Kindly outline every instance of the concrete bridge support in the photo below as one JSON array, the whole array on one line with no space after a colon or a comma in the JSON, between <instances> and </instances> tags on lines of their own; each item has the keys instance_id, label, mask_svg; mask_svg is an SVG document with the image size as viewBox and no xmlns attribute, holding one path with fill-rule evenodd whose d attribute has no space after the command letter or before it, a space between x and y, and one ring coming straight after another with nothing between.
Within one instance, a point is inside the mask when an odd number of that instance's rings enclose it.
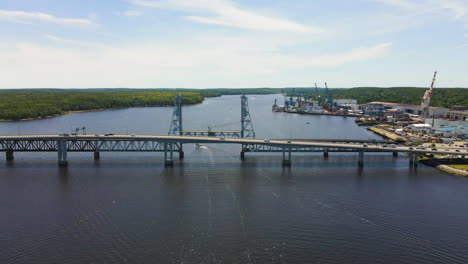
<instances>
[{"instance_id":1,"label":"concrete bridge support","mask_svg":"<svg viewBox=\"0 0 468 264\"><path fill-rule=\"evenodd\" d=\"M418 154L412 153L410 153L409 156L409 163L410 167L417 167L418 165Z\"/></svg>"},{"instance_id":2,"label":"concrete bridge support","mask_svg":"<svg viewBox=\"0 0 468 264\"><path fill-rule=\"evenodd\" d=\"M14 160L14 156L13 151L10 150L6 152L6 159L7 161L11 161Z\"/></svg>"},{"instance_id":3,"label":"concrete bridge support","mask_svg":"<svg viewBox=\"0 0 468 264\"><path fill-rule=\"evenodd\" d=\"M282 162L282 166L285 167L290 167L291 165L291 148L288 148L288 153L287 157L288 157L286 160L286 150L284 147L282 150L283 157Z\"/></svg>"},{"instance_id":4,"label":"concrete bridge support","mask_svg":"<svg viewBox=\"0 0 468 264\"><path fill-rule=\"evenodd\" d=\"M360 151L358 155L358 165L359 167L363 167L364 165L364 152L362 151Z\"/></svg>"},{"instance_id":5,"label":"concrete bridge support","mask_svg":"<svg viewBox=\"0 0 468 264\"><path fill-rule=\"evenodd\" d=\"M57 141L58 159L58 163L59 167L68 167L67 152L67 142L64 140L60 140L58 141Z\"/></svg>"},{"instance_id":6,"label":"concrete bridge support","mask_svg":"<svg viewBox=\"0 0 468 264\"><path fill-rule=\"evenodd\" d=\"M413 165L414 167L418 167L418 162L419 164L418 159L419 161L419 155L417 154L413 154Z\"/></svg>"},{"instance_id":7,"label":"concrete bridge support","mask_svg":"<svg viewBox=\"0 0 468 264\"><path fill-rule=\"evenodd\" d=\"M95 161L100 160L100 152L96 151L94 153L94 159Z\"/></svg>"},{"instance_id":8,"label":"concrete bridge support","mask_svg":"<svg viewBox=\"0 0 468 264\"><path fill-rule=\"evenodd\" d=\"M174 163L173 158L173 143L164 143L164 167L173 167ZM169 155L168 157L168 153L169 151Z\"/></svg>"},{"instance_id":9,"label":"concrete bridge support","mask_svg":"<svg viewBox=\"0 0 468 264\"><path fill-rule=\"evenodd\" d=\"M393 152L393 157L398 157L398 152Z\"/></svg>"},{"instance_id":10,"label":"concrete bridge support","mask_svg":"<svg viewBox=\"0 0 468 264\"><path fill-rule=\"evenodd\" d=\"M323 153L323 157L326 158L330 157L329 156L329 154L327 150L326 149Z\"/></svg>"},{"instance_id":11,"label":"concrete bridge support","mask_svg":"<svg viewBox=\"0 0 468 264\"><path fill-rule=\"evenodd\" d=\"M180 147L178 152L179 154L179 159L184 159L184 158L183 143L180 143Z\"/></svg>"}]
</instances>

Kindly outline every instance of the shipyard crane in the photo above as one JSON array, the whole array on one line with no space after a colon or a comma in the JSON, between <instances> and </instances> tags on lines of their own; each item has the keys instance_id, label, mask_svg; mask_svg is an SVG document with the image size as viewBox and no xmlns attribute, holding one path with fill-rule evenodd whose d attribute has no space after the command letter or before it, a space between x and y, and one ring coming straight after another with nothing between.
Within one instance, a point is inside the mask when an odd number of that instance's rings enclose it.
<instances>
[{"instance_id":1,"label":"shipyard crane","mask_svg":"<svg viewBox=\"0 0 468 264\"><path fill-rule=\"evenodd\" d=\"M422 99L421 107L423 107L423 112L424 118L428 117L429 113L430 99L431 101L432 96L432 92L434 84L436 79L437 71L435 71L434 74L431 84L428 90L427 89Z\"/></svg>"},{"instance_id":2,"label":"shipyard crane","mask_svg":"<svg viewBox=\"0 0 468 264\"><path fill-rule=\"evenodd\" d=\"M329 89L328 88L327 84L325 81L326 97L327 95L326 102L330 108L330 110L332 109L333 105L333 98L331 93Z\"/></svg>"},{"instance_id":3,"label":"shipyard crane","mask_svg":"<svg viewBox=\"0 0 468 264\"><path fill-rule=\"evenodd\" d=\"M316 94L319 107L320 106L322 105L322 99L320 94L319 96L318 86L317 88L317 83L315 83Z\"/></svg>"},{"instance_id":4,"label":"shipyard crane","mask_svg":"<svg viewBox=\"0 0 468 264\"><path fill-rule=\"evenodd\" d=\"M294 90L296 89L292 88L292 90L289 100L290 105L293 106L295 105L293 96L294 94Z\"/></svg>"}]
</instances>

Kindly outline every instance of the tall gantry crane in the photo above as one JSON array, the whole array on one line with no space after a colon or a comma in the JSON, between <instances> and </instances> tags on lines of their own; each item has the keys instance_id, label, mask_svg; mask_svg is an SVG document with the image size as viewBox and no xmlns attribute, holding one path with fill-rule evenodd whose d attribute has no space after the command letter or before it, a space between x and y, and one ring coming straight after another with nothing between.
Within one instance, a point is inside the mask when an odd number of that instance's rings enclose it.
<instances>
[{"instance_id":1,"label":"tall gantry crane","mask_svg":"<svg viewBox=\"0 0 468 264\"><path fill-rule=\"evenodd\" d=\"M328 88L327 84L325 81L326 97L327 97L326 100L327 103L330 108L330 111L333 107L333 98L332 94Z\"/></svg>"},{"instance_id":2,"label":"tall gantry crane","mask_svg":"<svg viewBox=\"0 0 468 264\"><path fill-rule=\"evenodd\" d=\"M317 83L315 83L316 95L318 103L318 106L321 106L322 104L322 100L321 95L320 95L318 90Z\"/></svg>"},{"instance_id":3,"label":"tall gantry crane","mask_svg":"<svg viewBox=\"0 0 468 264\"><path fill-rule=\"evenodd\" d=\"M429 114L429 111L430 101L432 97L432 92L434 84L436 79L437 71L435 71L434 74L430 87L425 93L422 99L421 107L423 107L423 112L424 118L427 118Z\"/></svg>"}]
</instances>

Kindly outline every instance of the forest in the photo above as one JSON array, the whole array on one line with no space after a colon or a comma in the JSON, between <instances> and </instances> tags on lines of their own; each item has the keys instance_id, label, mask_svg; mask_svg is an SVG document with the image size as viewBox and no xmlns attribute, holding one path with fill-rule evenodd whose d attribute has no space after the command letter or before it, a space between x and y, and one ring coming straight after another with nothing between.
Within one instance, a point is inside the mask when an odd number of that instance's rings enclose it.
<instances>
[{"instance_id":1,"label":"forest","mask_svg":"<svg viewBox=\"0 0 468 264\"><path fill-rule=\"evenodd\" d=\"M427 88L409 87L392 87L388 88L372 87L358 87L354 88L334 88L329 90L333 98L338 99L357 99L358 104L362 104L375 101L398 103L405 104L420 105L424 94ZM468 106L468 88L433 88L433 96L431 100L431 106L451 108L453 106ZM283 91L287 96L301 96L309 98L317 98L317 92L322 98L326 98L326 92L324 88L318 88L317 90L314 88L284 88Z\"/></svg>"},{"instance_id":2,"label":"forest","mask_svg":"<svg viewBox=\"0 0 468 264\"><path fill-rule=\"evenodd\" d=\"M109 109L133 107L160 106L169 106L173 105L175 95L182 94L184 104L193 104L200 103L205 99L200 93L152 90L140 90L136 91L126 90L101 90L97 89L89 90L80 90L76 91L72 90L46 89L30 89L26 90L9 90L0 92L0 120L14 120L44 118L63 114L70 111L81 111L103 109Z\"/></svg>"},{"instance_id":3,"label":"forest","mask_svg":"<svg viewBox=\"0 0 468 264\"><path fill-rule=\"evenodd\" d=\"M406 104L420 105L424 94L427 88L404 87L390 88L385 88L361 87L363 88L339 89L333 89L332 92L334 98L348 98L357 99L358 104L368 103L374 101L379 101ZM453 106L459 106L461 105L468 106L468 89L464 88L433 88L433 95L430 104L437 107L445 107L449 108Z\"/></svg>"},{"instance_id":4,"label":"forest","mask_svg":"<svg viewBox=\"0 0 468 264\"><path fill-rule=\"evenodd\" d=\"M288 88L246 88L242 89L236 88L202 89L71 89L12 89L0 90L0 120L14 120L35 119L61 115L71 111L80 111L134 107L173 106L175 94L183 94L183 104L187 105L200 103L207 97L214 97L224 95L259 94L277 94L281 93L291 95L316 98L316 88L299 87L295 88ZM375 101L380 101L419 105L426 89L413 87L384 88L370 87L360 87L347 89L329 89L334 98L348 98L357 99L359 104ZM447 107L455 105L468 105L468 88L446 88L444 89L434 89L431 105ZM319 88L318 92L325 98L325 89Z\"/></svg>"}]
</instances>

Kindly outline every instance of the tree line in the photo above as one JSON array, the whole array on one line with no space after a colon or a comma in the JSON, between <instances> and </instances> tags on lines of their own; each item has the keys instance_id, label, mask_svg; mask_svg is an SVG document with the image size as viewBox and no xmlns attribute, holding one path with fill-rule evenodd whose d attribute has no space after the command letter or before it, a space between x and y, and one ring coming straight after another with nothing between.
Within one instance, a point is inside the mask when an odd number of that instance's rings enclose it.
<instances>
[{"instance_id":1,"label":"tree line","mask_svg":"<svg viewBox=\"0 0 468 264\"><path fill-rule=\"evenodd\" d=\"M192 104L201 103L204 98L200 93L150 90L146 91L114 90L103 91L97 90L78 91L62 90L31 90L5 91L0 92L0 119L5 120L14 120L44 118L51 116L60 115L70 111L79 111L103 109L155 106L172 106L174 102L174 97L178 94L183 94L183 104Z\"/></svg>"},{"instance_id":2,"label":"tree line","mask_svg":"<svg viewBox=\"0 0 468 264\"><path fill-rule=\"evenodd\" d=\"M358 104L362 104L374 101L378 101L416 105L420 105L424 94L427 88L406 87L388 88L383 88L361 87L362 88L340 89L335 89L331 90L332 94L334 98L340 98L344 99L348 98L353 99L357 99ZM430 104L432 106L449 108L456 105L459 106L468 106L468 89L464 88L434 88Z\"/></svg>"},{"instance_id":3,"label":"tree line","mask_svg":"<svg viewBox=\"0 0 468 264\"><path fill-rule=\"evenodd\" d=\"M173 106L174 98L177 94L183 94L183 104L195 104L200 103L207 97L214 97L224 95L259 94L281 94L316 98L316 88L301 87L291 88L250 88L246 89L232 88L206 89L20 89L0 90L0 120L17 120L42 118L59 115L72 111L79 111L133 107L160 106ZM398 103L419 105L426 89L413 87L384 88L370 87L361 87L346 89L330 89L330 93L336 98L357 99L359 104L375 101L381 101ZM468 106L468 89L462 88L447 88L443 89L434 89L431 106L448 107L456 105ZM325 89L319 87L318 92L324 99L326 96Z\"/></svg>"}]
</instances>

